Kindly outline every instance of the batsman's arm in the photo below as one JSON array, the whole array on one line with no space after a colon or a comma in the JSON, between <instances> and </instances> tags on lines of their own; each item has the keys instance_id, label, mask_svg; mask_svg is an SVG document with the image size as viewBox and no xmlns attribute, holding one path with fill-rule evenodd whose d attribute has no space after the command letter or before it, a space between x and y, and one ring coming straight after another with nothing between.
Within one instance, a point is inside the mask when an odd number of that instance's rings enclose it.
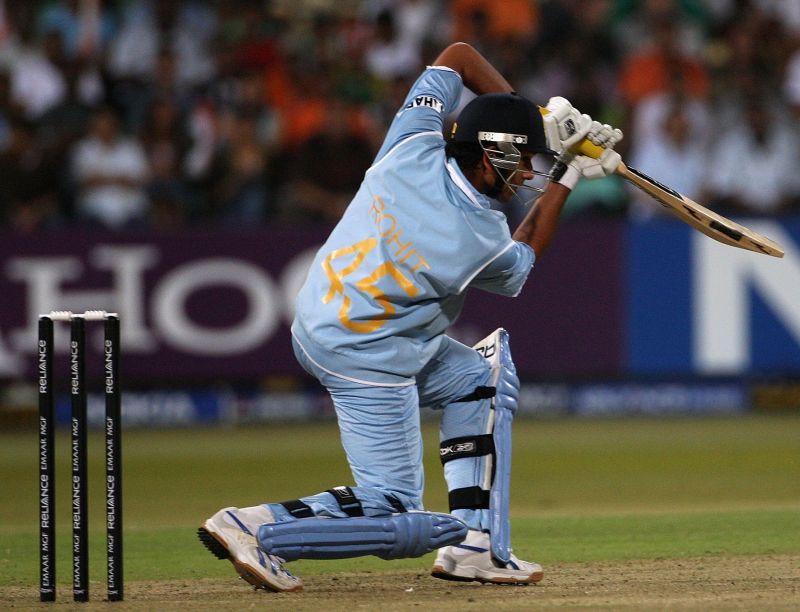
<instances>
[{"instance_id":1,"label":"batsman's arm","mask_svg":"<svg viewBox=\"0 0 800 612\"><path fill-rule=\"evenodd\" d=\"M528 244L540 258L553 239L564 203L570 192L580 178L597 179L616 171L619 157L613 150L614 144L623 137L621 132L593 120L587 115L578 113L564 98L552 98L554 112L549 123L545 120L545 136L551 149L561 153L551 171L550 180L545 191L525 217L512 236L516 240ZM550 113L549 108L539 108L546 118Z\"/></svg>"},{"instance_id":2,"label":"batsman's arm","mask_svg":"<svg viewBox=\"0 0 800 612\"><path fill-rule=\"evenodd\" d=\"M461 75L464 85L477 94L504 92L511 93L513 89L509 82L475 49L467 43L457 42L444 49L434 62L434 65L448 67ZM564 203L570 191L568 187L555 183L550 183L545 191L514 232L513 238L532 247L537 257L540 257L552 241Z\"/></svg>"},{"instance_id":3,"label":"batsman's arm","mask_svg":"<svg viewBox=\"0 0 800 612\"><path fill-rule=\"evenodd\" d=\"M456 42L444 49L434 61L433 65L451 68L461 76L465 86L478 95L487 93L502 92L510 93L514 90L509 83L492 65L488 60L469 44L462 42Z\"/></svg>"},{"instance_id":4,"label":"batsman's arm","mask_svg":"<svg viewBox=\"0 0 800 612\"><path fill-rule=\"evenodd\" d=\"M528 244L535 252L537 259L541 257L550 244L555 234L563 206L571 190L567 187L558 183L550 182L544 192L536 201L516 229L512 236L514 240Z\"/></svg>"}]
</instances>

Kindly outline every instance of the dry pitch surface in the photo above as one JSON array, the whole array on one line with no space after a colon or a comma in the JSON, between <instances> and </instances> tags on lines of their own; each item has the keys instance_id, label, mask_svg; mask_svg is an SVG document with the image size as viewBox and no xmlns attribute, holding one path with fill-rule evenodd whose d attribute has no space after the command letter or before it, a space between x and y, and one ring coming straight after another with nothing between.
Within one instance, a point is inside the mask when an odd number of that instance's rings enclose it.
<instances>
[{"instance_id":1,"label":"dry pitch surface","mask_svg":"<svg viewBox=\"0 0 800 612\"><path fill-rule=\"evenodd\" d=\"M454 583L433 579L423 571L381 572L315 575L307 579L304 592L295 594L278 594L252 590L232 573L231 579L205 579L197 581L134 582L127 585L126 601L121 603L95 602L78 606L82 610L98 609L179 610L262 609L296 611L345 610L524 610L553 608L572 609L581 608L590 609L785 610L800 609L800 555L776 555L751 557L712 557L666 560L556 564L546 568L545 578L538 586L516 587ZM17 609L75 608L67 586L61 588L61 600L55 604L36 604L37 591L32 588L0 587L0 600L5 607ZM95 593L101 597L103 584L92 585Z\"/></svg>"}]
</instances>

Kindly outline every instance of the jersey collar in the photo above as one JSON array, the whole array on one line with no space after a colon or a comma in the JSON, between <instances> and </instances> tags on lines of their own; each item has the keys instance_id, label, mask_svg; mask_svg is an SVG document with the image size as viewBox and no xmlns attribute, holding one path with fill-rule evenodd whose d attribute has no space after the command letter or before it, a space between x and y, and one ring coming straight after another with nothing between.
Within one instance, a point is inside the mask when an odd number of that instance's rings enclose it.
<instances>
[{"instance_id":1,"label":"jersey collar","mask_svg":"<svg viewBox=\"0 0 800 612\"><path fill-rule=\"evenodd\" d=\"M476 207L487 209L490 208L490 199L476 189L463 174L453 158L447 160L446 166L452 180L467 197Z\"/></svg>"}]
</instances>

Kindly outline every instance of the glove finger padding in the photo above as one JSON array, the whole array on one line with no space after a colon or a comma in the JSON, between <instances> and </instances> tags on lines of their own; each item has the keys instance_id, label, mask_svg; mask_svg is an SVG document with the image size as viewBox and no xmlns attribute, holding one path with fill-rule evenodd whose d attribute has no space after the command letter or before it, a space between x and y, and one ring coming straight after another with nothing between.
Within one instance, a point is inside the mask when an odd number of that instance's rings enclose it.
<instances>
[{"instance_id":1,"label":"glove finger padding","mask_svg":"<svg viewBox=\"0 0 800 612\"><path fill-rule=\"evenodd\" d=\"M614 173L621 161L621 155L611 149L606 149L599 159L595 159L581 155L575 157L570 164L576 166L583 178L590 180L601 178Z\"/></svg>"},{"instance_id":2,"label":"glove finger padding","mask_svg":"<svg viewBox=\"0 0 800 612\"><path fill-rule=\"evenodd\" d=\"M586 136L593 144L606 148L613 148L623 137L622 131L607 124L601 124L597 121L593 121Z\"/></svg>"},{"instance_id":3,"label":"glove finger padding","mask_svg":"<svg viewBox=\"0 0 800 612\"><path fill-rule=\"evenodd\" d=\"M550 175L552 180L572 190L581 177L590 180L601 178L613 174L621 162L621 155L611 149L606 149L600 157L596 159L583 155L561 154L552 168Z\"/></svg>"},{"instance_id":4,"label":"glove finger padding","mask_svg":"<svg viewBox=\"0 0 800 612\"><path fill-rule=\"evenodd\" d=\"M622 161L621 155L609 147L599 159L605 176L612 174L616 171Z\"/></svg>"}]
</instances>

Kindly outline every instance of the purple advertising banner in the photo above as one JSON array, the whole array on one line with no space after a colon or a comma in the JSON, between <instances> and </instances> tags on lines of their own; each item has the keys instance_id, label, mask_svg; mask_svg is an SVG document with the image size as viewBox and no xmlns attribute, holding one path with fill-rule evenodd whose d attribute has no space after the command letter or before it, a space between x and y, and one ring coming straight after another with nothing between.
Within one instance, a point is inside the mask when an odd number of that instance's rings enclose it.
<instances>
[{"instance_id":1,"label":"purple advertising banner","mask_svg":"<svg viewBox=\"0 0 800 612\"><path fill-rule=\"evenodd\" d=\"M0 233L0 380L33 379L37 315L52 310L105 310L120 313L122 322L123 372L126 384L141 386L220 384L302 374L292 354L289 331L293 300L317 247L325 240L326 231L318 228L270 227L242 231L216 228L134 233L112 233L85 230L45 232L27 235ZM551 250L535 267L521 296L513 300L471 289L464 312L451 335L470 345L501 325L509 330L515 361L522 378L614 375L622 370L622 223L564 224ZM91 331L89 370L99 360L100 328ZM66 325L57 338L59 367L66 368Z\"/></svg>"},{"instance_id":2,"label":"purple advertising banner","mask_svg":"<svg viewBox=\"0 0 800 612\"><path fill-rule=\"evenodd\" d=\"M581 222L563 223L554 242L541 261L536 263L520 296L514 299L504 298L476 290L471 291L456 330L467 328L475 333L458 338L470 345L501 325L509 331L512 352L519 374L528 379L543 376L550 378L612 376L620 375L624 367L624 303L623 223L610 221Z\"/></svg>"}]
</instances>

